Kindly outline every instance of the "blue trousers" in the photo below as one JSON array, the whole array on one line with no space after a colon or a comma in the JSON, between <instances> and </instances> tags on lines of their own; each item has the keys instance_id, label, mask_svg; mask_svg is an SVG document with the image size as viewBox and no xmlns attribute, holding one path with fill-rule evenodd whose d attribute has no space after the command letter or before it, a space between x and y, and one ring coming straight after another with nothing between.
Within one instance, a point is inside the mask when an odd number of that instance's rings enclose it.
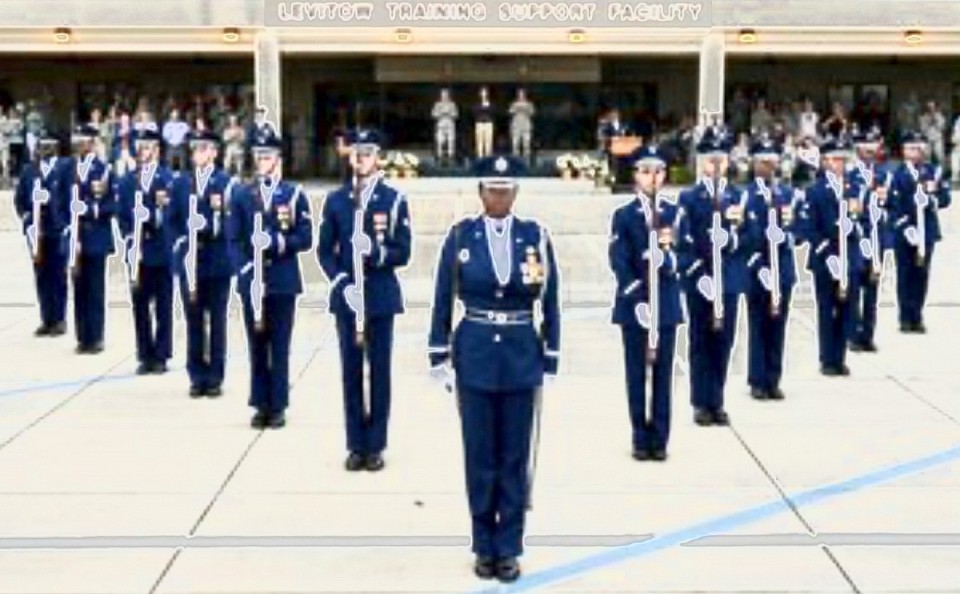
<instances>
[{"instance_id":1,"label":"blue trousers","mask_svg":"<svg viewBox=\"0 0 960 594\"><path fill-rule=\"evenodd\" d=\"M858 283L860 288L858 303L854 310L854 335L853 342L864 345L872 343L874 338L876 325L879 291L879 281L872 278L871 272L868 268L859 275Z\"/></svg>"},{"instance_id":2,"label":"blue trousers","mask_svg":"<svg viewBox=\"0 0 960 594\"><path fill-rule=\"evenodd\" d=\"M926 249L925 260L921 267L917 262L917 250L901 239L896 244L895 253L897 276L897 293L899 308L899 323L923 323L923 308L925 304L929 283L930 269L934 252L934 244L929 244Z\"/></svg>"},{"instance_id":3,"label":"blue trousers","mask_svg":"<svg viewBox=\"0 0 960 594\"><path fill-rule=\"evenodd\" d=\"M285 411L289 403L289 362L290 346L296 306L296 295L267 295L263 300L263 324L261 329L256 326L249 294L242 291L243 312L248 341L248 348L250 360L251 378L249 405L261 411L273 414Z\"/></svg>"},{"instance_id":4,"label":"blue trousers","mask_svg":"<svg viewBox=\"0 0 960 594\"><path fill-rule=\"evenodd\" d=\"M838 296L838 284L826 269L820 269L814 272L814 279L817 307L819 358L821 365L838 367L844 365L847 349L847 343L854 335L855 326L854 322L855 318L854 312L859 298L858 272L851 273L845 300L841 301Z\"/></svg>"},{"instance_id":5,"label":"blue trousers","mask_svg":"<svg viewBox=\"0 0 960 594\"><path fill-rule=\"evenodd\" d=\"M737 322L739 294L723 294L724 318L721 329L715 329L713 304L695 289L685 293L689 317L689 365L692 405L696 408L715 412L724 409L724 392Z\"/></svg>"},{"instance_id":6,"label":"blue trousers","mask_svg":"<svg viewBox=\"0 0 960 594\"><path fill-rule=\"evenodd\" d=\"M138 273L138 286L132 289L132 297L138 361L147 363L158 362L166 362L172 355L172 311L173 281L169 266L149 266L141 264ZM154 309L151 313L151 304Z\"/></svg>"},{"instance_id":7,"label":"blue trousers","mask_svg":"<svg viewBox=\"0 0 960 594\"><path fill-rule=\"evenodd\" d=\"M104 339L105 317L105 292L106 254L85 255L81 252L78 262L79 268L73 276L75 333L80 346L89 347L102 343Z\"/></svg>"},{"instance_id":8,"label":"blue trousers","mask_svg":"<svg viewBox=\"0 0 960 594\"><path fill-rule=\"evenodd\" d=\"M748 382L751 387L767 391L778 388L782 377L786 335L793 287L783 287L777 315L773 315L771 307L772 298L770 292L761 287L752 287L748 295L748 360Z\"/></svg>"},{"instance_id":9,"label":"blue trousers","mask_svg":"<svg viewBox=\"0 0 960 594\"><path fill-rule=\"evenodd\" d=\"M380 453L386 448L391 399L391 360L394 319L393 315L367 319L365 331L365 349L356 344L356 325L353 315L337 315L336 320L341 360L342 382L346 429L347 450L362 454ZM368 360L370 369L369 410L365 410L364 399L364 354Z\"/></svg>"},{"instance_id":10,"label":"blue trousers","mask_svg":"<svg viewBox=\"0 0 960 594\"><path fill-rule=\"evenodd\" d=\"M663 327L659 329L659 334L656 360L653 366L653 383L651 414L647 415L646 396L647 388L646 381L648 369L648 331L639 326L623 325L621 329L623 345L629 411L632 428L632 442L634 450L655 449L665 449L668 443L670 430L671 398L676 331L676 326Z\"/></svg>"},{"instance_id":11,"label":"blue trousers","mask_svg":"<svg viewBox=\"0 0 960 594\"><path fill-rule=\"evenodd\" d=\"M475 391L461 387L459 393L460 409L468 498L472 522L472 549L475 554L492 557L519 556L523 551L523 538L528 482L527 472L534 407L534 389L500 393Z\"/></svg>"},{"instance_id":12,"label":"blue trousers","mask_svg":"<svg viewBox=\"0 0 960 594\"><path fill-rule=\"evenodd\" d=\"M34 272L41 322L45 326L52 326L65 321L67 298L67 285L66 260L61 248L61 241L59 237L45 237L41 238L40 261L34 263Z\"/></svg>"},{"instance_id":13,"label":"blue trousers","mask_svg":"<svg viewBox=\"0 0 960 594\"><path fill-rule=\"evenodd\" d=\"M191 299L185 278L181 276L181 295L186 313L187 331L187 350L186 365L192 386L205 387L220 387L224 377L227 340L227 310L229 298L230 278L197 278L195 297Z\"/></svg>"}]
</instances>

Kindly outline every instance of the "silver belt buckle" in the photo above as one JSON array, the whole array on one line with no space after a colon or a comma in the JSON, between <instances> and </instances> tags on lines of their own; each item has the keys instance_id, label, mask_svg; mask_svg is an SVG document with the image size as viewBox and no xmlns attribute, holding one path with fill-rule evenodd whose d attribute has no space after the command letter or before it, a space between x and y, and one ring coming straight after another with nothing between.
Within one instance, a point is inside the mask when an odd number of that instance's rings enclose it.
<instances>
[{"instance_id":1,"label":"silver belt buckle","mask_svg":"<svg viewBox=\"0 0 960 594\"><path fill-rule=\"evenodd\" d=\"M507 317L505 313L497 313L495 317L498 324L502 324L506 323L507 319Z\"/></svg>"}]
</instances>

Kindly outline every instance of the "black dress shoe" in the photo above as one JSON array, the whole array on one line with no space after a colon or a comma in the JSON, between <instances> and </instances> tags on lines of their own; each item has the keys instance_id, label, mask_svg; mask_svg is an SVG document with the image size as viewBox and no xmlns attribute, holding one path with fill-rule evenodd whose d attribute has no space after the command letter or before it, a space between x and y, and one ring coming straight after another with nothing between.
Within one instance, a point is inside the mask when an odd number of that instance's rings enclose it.
<instances>
[{"instance_id":1,"label":"black dress shoe","mask_svg":"<svg viewBox=\"0 0 960 594\"><path fill-rule=\"evenodd\" d=\"M37 328L34 332L34 337L42 337L50 335L51 328L44 324Z\"/></svg>"},{"instance_id":2,"label":"black dress shoe","mask_svg":"<svg viewBox=\"0 0 960 594\"><path fill-rule=\"evenodd\" d=\"M496 576L499 581L505 583L510 583L515 581L520 577L521 573L520 565L515 557L508 557L498 560L496 567Z\"/></svg>"},{"instance_id":3,"label":"black dress shoe","mask_svg":"<svg viewBox=\"0 0 960 594\"><path fill-rule=\"evenodd\" d=\"M220 385L215 386L207 387L204 392L205 395L211 398L219 398L222 394L222 389Z\"/></svg>"},{"instance_id":4,"label":"black dress shoe","mask_svg":"<svg viewBox=\"0 0 960 594\"><path fill-rule=\"evenodd\" d=\"M838 375L843 376L849 376L850 374L850 370L848 366L844 364L837 368L837 371Z\"/></svg>"},{"instance_id":5,"label":"black dress shoe","mask_svg":"<svg viewBox=\"0 0 960 594\"><path fill-rule=\"evenodd\" d=\"M89 346L87 353L92 354L98 354L104 351L104 343L101 341Z\"/></svg>"},{"instance_id":6,"label":"black dress shoe","mask_svg":"<svg viewBox=\"0 0 960 594\"><path fill-rule=\"evenodd\" d=\"M345 468L347 471L354 472L359 471L365 468L365 458L362 454L355 452L351 452L348 456L345 462Z\"/></svg>"},{"instance_id":7,"label":"black dress shoe","mask_svg":"<svg viewBox=\"0 0 960 594\"><path fill-rule=\"evenodd\" d=\"M50 336L60 336L66 333L66 323L62 321L57 323L50 327L48 334Z\"/></svg>"},{"instance_id":8,"label":"black dress shoe","mask_svg":"<svg viewBox=\"0 0 960 594\"><path fill-rule=\"evenodd\" d=\"M385 465L385 461L380 453L373 453L375 454L370 454L365 457L365 469L372 472L377 472L383 469Z\"/></svg>"},{"instance_id":9,"label":"black dress shoe","mask_svg":"<svg viewBox=\"0 0 960 594\"><path fill-rule=\"evenodd\" d=\"M146 375L152 372L152 365L147 362L141 362L138 366L136 372L137 375Z\"/></svg>"},{"instance_id":10,"label":"black dress shoe","mask_svg":"<svg viewBox=\"0 0 960 594\"><path fill-rule=\"evenodd\" d=\"M285 418L285 414L282 412L277 412L269 415L267 422L267 426L272 429L279 429L284 427L286 423Z\"/></svg>"},{"instance_id":11,"label":"black dress shoe","mask_svg":"<svg viewBox=\"0 0 960 594\"><path fill-rule=\"evenodd\" d=\"M920 334L924 334L928 331L927 330L923 322L918 322L913 325L913 332L916 333Z\"/></svg>"},{"instance_id":12,"label":"black dress shoe","mask_svg":"<svg viewBox=\"0 0 960 594\"><path fill-rule=\"evenodd\" d=\"M852 352L861 352L865 350L864 346L859 342L851 342L849 345L849 350Z\"/></svg>"},{"instance_id":13,"label":"black dress shoe","mask_svg":"<svg viewBox=\"0 0 960 594\"><path fill-rule=\"evenodd\" d=\"M705 409L696 409L694 417L694 421L697 425L702 426L709 426L713 424L714 420L713 414L709 411Z\"/></svg>"},{"instance_id":14,"label":"black dress shoe","mask_svg":"<svg viewBox=\"0 0 960 594\"><path fill-rule=\"evenodd\" d=\"M765 400L769 398L769 393L761 388L753 387L750 392L751 397L757 400Z\"/></svg>"},{"instance_id":15,"label":"black dress shoe","mask_svg":"<svg viewBox=\"0 0 960 594\"><path fill-rule=\"evenodd\" d=\"M154 374L165 374L168 370L167 363L164 361L156 361L151 365L150 372Z\"/></svg>"},{"instance_id":16,"label":"black dress shoe","mask_svg":"<svg viewBox=\"0 0 960 594\"><path fill-rule=\"evenodd\" d=\"M729 416L723 409L719 409L721 410L714 411L713 415L714 419L714 425L723 426L729 425Z\"/></svg>"},{"instance_id":17,"label":"black dress shoe","mask_svg":"<svg viewBox=\"0 0 960 594\"><path fill-rule=\"evenodd\" d=\"M487 580L492 579L496 576L496 560L491 557L477 556L474 565L474 573L478 578Z\"/></svg>"},{"instance_id":18,"label":"black dress shoe","mask_svg":"<svg viewBox=\"0 0 960 594\"><path fill-rule=\"evenodd\" d=\"M646 461L650 459L650 452L645 448L633 449L632 455L633 459L637 461Z\"/></svg>"},{"instance_id":19,"label":"black dress shoe","mask_svg":"<svg viewBox=\"0 0 960 594\"><path fill-rule=\"evenodd\" d=\"M205 393L204 387L197 385L192 385L189 390L189 394L191 398L198 398L202 397Z\"/></svg>"},{"instance_id":20,"label":"black dress shoe","mask_svg":"<svg viewBox=\"0 0 960 594\"><path fill-rule=\"evenodd\" d=\"M667 453L665 449L661 448L657 448L652 451L651 456L652 460L660 462L667 460Z\"/></svg>"},{"instance_id":21,"label":"black dress shoe","mask_svg":"<svg viewBox=\"0 0 960 594\"><path fill-rule=\"evenodd\" d=\"M90 348L85 345L81 344L78 344L75 348L75 353L78 354L87 354L89 349Z\"/></svg>"},{"instance_id":22,"label":"black dress shoe","mask_svg":"<svg viewBox=\"0 0 960 594\"><path fill-rule=\"evenodd\" d=\"M262 429L266 427L267 421L269 416L267 412L263 410L258 410L254 415L251 420L251 427L255 429Z\"/></svg>"},{"instance_id":23,"label":"black dress shoe","mask_svg":"<svg viewBox=\"0 0 960 594\"><path fill-rule=\"evenodd\" d=\"M878 351L878 349L876 345L873 341L870 341L863 344L863 349L865 352L869 352L874 353Z\"/></svg>"},{"instance_id":24,"label":"black dress shoe","mask_svg":"<svg viewBox=\"0 0 960 594\"><path fill-rule=\"evenodd\" d=\"M785 396L784 392L778 387L771 390L768 394L768 398L771 400L784 400Z\"/></svg>"},{"instance_id":25,"label":"black dress shoe","mask_svg":"<svg viewBox=\"0 0 960 594\"><path fill-rule=\"evenodd\" d=\"M839 369L837 367L830 365L822 365L820 369L821 374L828 377L834 377L840 375Z\"/></svg>"}]
</instances>

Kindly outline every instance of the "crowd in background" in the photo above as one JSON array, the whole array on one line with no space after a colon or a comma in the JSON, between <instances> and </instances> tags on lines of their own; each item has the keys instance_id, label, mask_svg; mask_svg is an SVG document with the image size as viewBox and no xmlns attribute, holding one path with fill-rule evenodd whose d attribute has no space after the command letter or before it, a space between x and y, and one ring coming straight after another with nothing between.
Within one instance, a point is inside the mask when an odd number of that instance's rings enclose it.
<instances>
[{"instance_id":1,"label":"crowd in background","mask_svg":"<svg viewBox=\"0 0 960 594\"><path fill-rule=\"evenodd\" d=\"M222 138L223 165L231 174L242 175L248 167L245 157L257 118L251 96L229 98L223 93L214 92L206 95L153 97L116 94L108 105L98 104L86 105L81 113L73 115L73 125L86 124L97 130L96 150L100 157L111 164L118 176L136 167L136 156L133 139L136 131L148 123L155 124L162 134L162 159L177 172L188 165L188 136L192 131L213 130ZM49 107L44 100L28 100L0 110L0 184L8 187L22 165L34 157L39 136L49 125L54 128Z\"/></svg>"},{"instance_id":2,"label":"crowd in background","mask_svg":"<svg viewBox=\"0 0 960 594\"><path fill-rule=\"evenodd\" d=\"M744 173L747 169L750 139L765 134L784 146L783 175L791 176L802 166L796 157L799 149L818 145L824 137L850 134L854 130L878 129L886 140L880 158L889 158L903 130L919 131L930 144L932 161L949 166L955 183L960 182L960 115L953 122L936 101L921 102L914 93L889 112L884 101L871 95L847 108L839 101L823 109L807 98L769 103L762 95L752 99L738 89L726 106L726 123L735 136L734 164ZM221 155L225 169L240 176L250 167L244 155L257 121L251 94L229 95L217 89L206 94L153 96L118 91L110 99L84 100L80 112L72 115L73 124L86 123L98 130L97 151L101 157L111 163L117 174L123 174L136 165L132 139L136 128L152 121L161 131L163 160L177 171L187 164L187 136L194 130L213 129L223 140ZM612 131L637 135L664 148L672 165L686 165L693 171L697 117L671 115L658 121L649 114L623 114L610 108L600 115L596 132L597 148L602 151ZM22 164L34 156L38 137L51 121L50 96L45 95L0 109L0 185L8 186ZM510 108L510 151L529 160L532 146L537 146L534 102L519 90ZM452 156L454 123L456 108L448 96L440 95L432 113L436 126L436 155L442 158ZM481 96L470 111L476 120L475 149L480 155L491 151L490 108ZM622 130L610 125L612 119L623 119Z\"/></svg>"}]
</instances>

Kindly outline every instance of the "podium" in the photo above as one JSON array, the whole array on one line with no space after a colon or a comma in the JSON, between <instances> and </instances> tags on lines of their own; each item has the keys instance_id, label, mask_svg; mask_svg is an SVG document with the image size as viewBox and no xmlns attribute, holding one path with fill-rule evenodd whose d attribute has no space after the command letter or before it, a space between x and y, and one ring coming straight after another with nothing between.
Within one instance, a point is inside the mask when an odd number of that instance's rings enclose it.
<instances>
[{"instance_id":1,"label":"podium","mask_svg":"<svg viewBox=\"0 0 960 594\"><path fill-rule=\"evenodd\" d=\"M609 141L609 159L610 170L614 178L612 191L615 193L632 192L634 184L632 170L629 157L642 144L642 140L639 136L625 135L611 137Z\"/></svg>"}]
</instances>

